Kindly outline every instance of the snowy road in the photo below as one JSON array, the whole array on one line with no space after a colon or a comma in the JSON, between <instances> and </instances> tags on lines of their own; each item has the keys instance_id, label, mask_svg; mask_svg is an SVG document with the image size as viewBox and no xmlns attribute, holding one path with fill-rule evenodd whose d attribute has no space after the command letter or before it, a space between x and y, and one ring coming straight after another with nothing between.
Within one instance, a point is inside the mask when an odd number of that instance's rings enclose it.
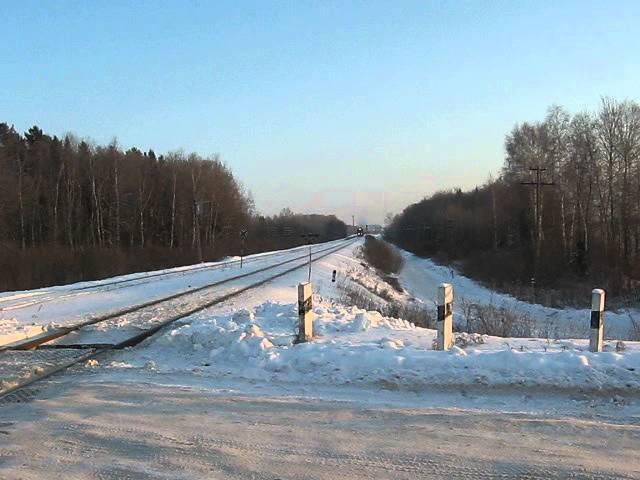
<instances>
[{"instance_id":1,"label":"snowy road","mask_svg":"<svg viewBox=\"0 0 640 480\"><path fill-rule=\"evenodd\" d=\"M637 452L640 441L640 426L606 421L583 420L569 416L544 417L520 413L500 413L456 407L457 397L449 397L455 407L403 408L359 402L338 402L288 396L277 397L214 392L203 388L162 384L101 383L100 376L77 384L66 381L50 385L38 394L39 399L25 404L4 405L0 410L0 477L4 479L59 478L104 479L346 479L517 479L628 479L640 477Z\"/></svg>"}]
</instances>

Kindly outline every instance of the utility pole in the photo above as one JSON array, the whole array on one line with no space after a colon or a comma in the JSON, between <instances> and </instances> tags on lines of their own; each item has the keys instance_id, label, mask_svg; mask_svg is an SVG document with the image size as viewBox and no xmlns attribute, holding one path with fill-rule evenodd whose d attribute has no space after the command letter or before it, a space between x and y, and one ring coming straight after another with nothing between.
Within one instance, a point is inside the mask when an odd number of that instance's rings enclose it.
<instances>
[{"instance_id":1,"label":"utility pole","mask_svg":"<svg viewBox=\"0 0 640 480\"><path fill-rule=\"evenodd\" d=\"M352 226L355 227L355 217L356 216L352 215Z\"/></svg>"},{"instance_id":2,"label":"utility pole","mask_svg":"<svg viewBox=\"0 0 640 480\"><path fill-rule=\"evenodd\" d=\"M307 234L302 234L301 237L306 240L309 245L309 251L308 274L308 282L311 282L311 276L312 254L312 248L313 240L319 237L319 234L313 233L305 233Z\"/></svg>"},{"instance_id":3,"label":"utility pole","mask_svg":"<svg viewBox=\"0 0 640 480\"><path fill-rule=\"evenodd\" d=\"M542 194L541 190L543 186L552 186L556 184L553 182L546 182L542 180L542 175L546 168L538 166L536 167L530 167L529 170L535 172L536 176L535 181L525 182L520 182L522 185L535 186L535 240L534 275L531 280L533 290L534 302L535 300L535 285L538 272L539 260L541 252L542 226L542 215L541 210Z\"/></svg>"},{"instance_id":4,"label":"utility pole","mask_svg":"<svg viewBox=\"0 0 640 480\"><path fill-rule=\"evenodd\" d=\"M200 211L201 207L199 203L194 199L193 205L195 221L196 239L197 244L198 258L200 263L203 263L203 255L201 242L200 227Z\"/></svg>"}]
</instances>

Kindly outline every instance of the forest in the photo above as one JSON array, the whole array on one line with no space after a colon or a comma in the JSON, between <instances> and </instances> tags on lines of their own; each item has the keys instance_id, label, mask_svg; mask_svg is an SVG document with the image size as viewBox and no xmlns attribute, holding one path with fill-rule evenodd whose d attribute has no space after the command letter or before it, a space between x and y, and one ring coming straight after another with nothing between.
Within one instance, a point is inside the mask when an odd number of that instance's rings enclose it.
<instances>
[{"instance_id":1,"label":"forest","mask_svg":"<svg viewBox=\"0 0 640 480\"><path fill-rule=\"evenodd\" d=\"M469 191L458 189L438 192L407 208L389 220L385 233L386 238L413 252L459 268L465 273L495 288L546 303L567 304L575 297L582 306L591 287L605 288L609 294L637 302L640 283L640 107L636 101L602 98L597 110L572 114L559 106L550 106L543 121L517 123L506 136L504 162L500 175Z\"/></svg>"},{"instance_id":2,"label":"forest","mask_svg":"<svg viewBox=\"0 0 640 480\"><path fill-rule=\"evenodd\" d=\"M134 147L124 151L114 142L104 147L68 134L62 137L48 135L35 125L22 135L6 122L0 125L0 290L15 290L103 278L115 275L214 260L230 255L247 254L295 246L306 242L302 234L315 233L317 242L345 237L347 226L333 215L299 215L285 209L277 216L263 216L258 214L251 196L234 176L230 168L217 156L207 157L179 152L158 155L152 150L144 152ZM240 241L241 230L247 230L246 242Z\"/></svg>"}]
</instances>

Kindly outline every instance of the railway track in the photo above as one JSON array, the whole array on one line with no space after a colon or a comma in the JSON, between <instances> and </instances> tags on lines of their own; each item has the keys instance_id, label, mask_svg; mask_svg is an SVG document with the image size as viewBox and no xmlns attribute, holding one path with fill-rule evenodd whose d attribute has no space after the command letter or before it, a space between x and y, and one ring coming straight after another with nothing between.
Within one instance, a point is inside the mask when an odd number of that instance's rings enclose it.
<instances>
[{"instance_id":1,"label":"railway track","mask_svg":"<svg viewBox=\"0 0 640 480\"><path fill-rule=\"evenodd\" d=\"M0 297L0 312L9 312L47 304L87 294L109 292L129 287L142 285L153 282L168 280L209 271L222 270L240 265L240 259L212 264L201 265L182 270L160 271L132 278L123 278L110 281L102 281L98 284L85 285L62 291L57 295L46 295L51 291L36 292L19 296ZM243 259L243 265L257 263L274 257L290 255L297 250L304 250L308 245L304 245L286 250L254 255Z\"/></svg>"},{"instance_id":2,"label":"railway track","mask_svg":"<svg viewBox=\"0 0 640 480\"><path fill-rule=\"evenodd\" d=\"M158 299L48 332L29 339L4 346L0 350L0 403L20 397L17 391L81 362L86 361L105 352L134 346L171 324L285 275L307 266L309 255L305 254L265 267L218 281L208 285ZM350 238L312 253L312 262L318 261L352 244L357 239Z\"/></svg>"}]
</instances>

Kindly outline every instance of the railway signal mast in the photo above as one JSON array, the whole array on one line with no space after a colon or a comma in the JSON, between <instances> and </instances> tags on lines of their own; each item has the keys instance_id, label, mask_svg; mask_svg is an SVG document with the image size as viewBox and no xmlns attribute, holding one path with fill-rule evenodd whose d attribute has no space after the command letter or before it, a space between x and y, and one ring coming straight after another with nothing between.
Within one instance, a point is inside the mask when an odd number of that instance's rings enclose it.
<instances>
[{"instance_id":1,"label":"railway signal mast","mask_svg":"<svg viewBox=\"0 0 640 480\"><path fill-rule=\"evenodd\" d=\"M240 268L242 268L243 264L243 260L245 245L246 238L248 237L248 231L247 229L243 229L241 230L240 231L241 249L240 262Z\"/></svg>"}]
</instances>

